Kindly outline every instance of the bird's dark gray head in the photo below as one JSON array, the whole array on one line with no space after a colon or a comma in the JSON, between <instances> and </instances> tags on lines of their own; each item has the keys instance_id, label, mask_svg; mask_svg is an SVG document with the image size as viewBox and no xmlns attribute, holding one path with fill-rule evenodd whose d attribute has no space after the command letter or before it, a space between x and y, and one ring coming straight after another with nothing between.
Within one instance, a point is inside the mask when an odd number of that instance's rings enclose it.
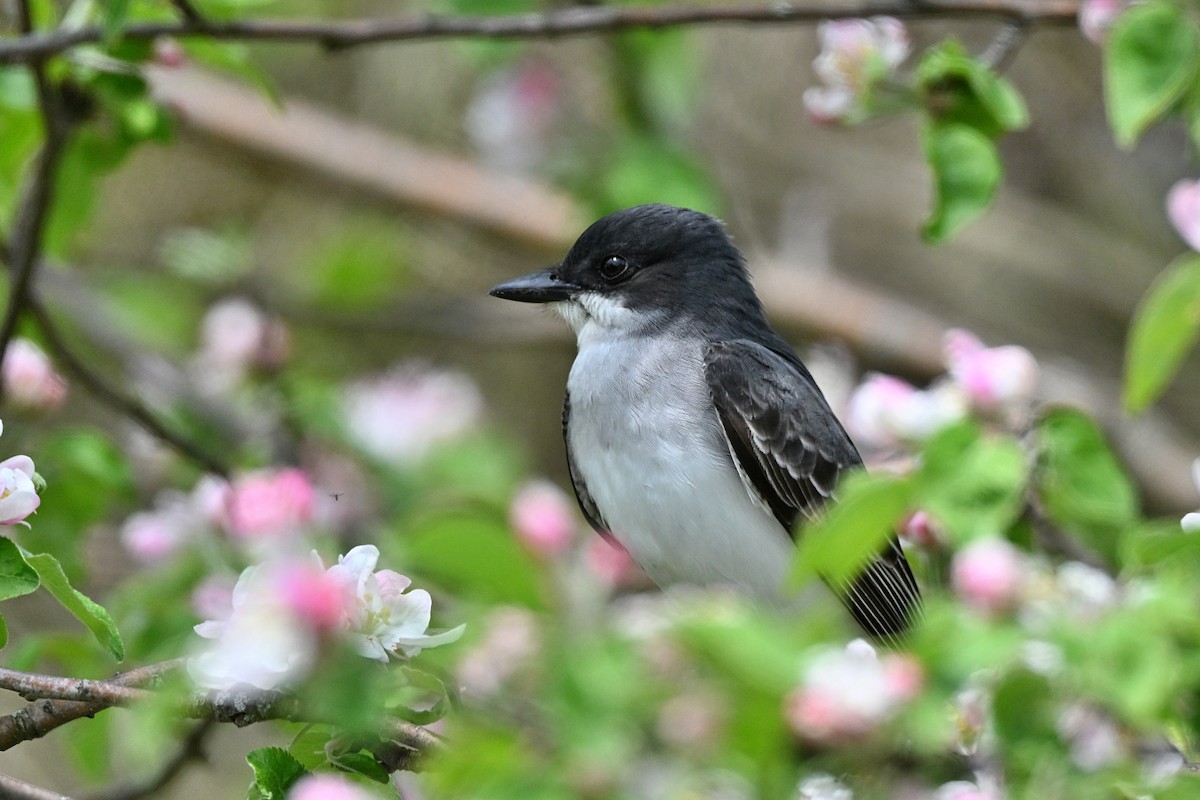
<instances>
[{"instance_id":1,"label":"bird's dark gray head","mask_svg":"<svg viewBox=\"0 0 1200 800\"><path fill-rule=\"evenodd\" d=\"M719 220L696 211L658 204L638 206L616 212L593 223L578 239L559 265L498 285L490 293L503 299L553 304L578 332L591 321L605 328L631 329L659 326L685 317L720 318L730 312L741 318L761 319L761 308L748 279L745 262Z\"/></svg>"}]
</instances>

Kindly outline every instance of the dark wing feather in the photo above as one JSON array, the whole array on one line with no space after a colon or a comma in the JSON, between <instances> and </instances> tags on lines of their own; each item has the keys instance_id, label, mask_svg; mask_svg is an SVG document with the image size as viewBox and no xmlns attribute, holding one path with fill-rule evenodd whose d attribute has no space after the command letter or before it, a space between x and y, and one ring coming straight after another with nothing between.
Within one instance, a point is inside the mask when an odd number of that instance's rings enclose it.
<instances>
[{"instance_id":1,"label":"dark wing feather","mask_svg":"<svg viewBox=\"0 0 1200 800\"><path fill-rule=\"evenodd\" d=\"M744 339L711 344L705 359L706 380L732 455L749 486L793 537L798 516L814 518L833 493L841 472L861 464L859 455L810 375L790 351L778 350ZM893 539L886 550L876 557L841 595L854 617L872 635L884 637L902 633L920 605L919 589L897 541Z\"/></svg>"},{"instance_id":2,"label":"dark wing feather","mask_svg":"<svg viewBox=\"0 0 1200 800\"><path fill-rule=\"evenodd\" d=\"M579 473L572 456L568 430L570 410L570 397L569 392L564 395L562 418L563 439L565 444L568 469L574 492L582 514L592 528L603 535L608 536L608 528Z\"/></svg>"}]
</instances>

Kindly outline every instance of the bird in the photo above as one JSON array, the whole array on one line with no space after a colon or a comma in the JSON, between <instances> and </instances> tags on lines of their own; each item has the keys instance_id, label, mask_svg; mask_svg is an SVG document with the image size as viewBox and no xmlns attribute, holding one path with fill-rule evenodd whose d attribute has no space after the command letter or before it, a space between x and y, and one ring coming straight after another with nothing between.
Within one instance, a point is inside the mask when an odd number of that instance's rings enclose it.
<instances>
[{"instance_id":1,"label":"bird","mask_svg":"<svg viewBox=\"0 0 1200 800\"><path fill-rule=\"evenodd\" d=\"M783 338L771 328L751 281L746 261L719 220L702 212L654 203L616 211L589 225L557 265L494 286L489 294L505 300L543 304L558 312L576 333L577 353L568 375L562 417L569 476L583 516L595 530L615 539L656 584L728 585L751 596L780 602L802 520L817 519L834 495L840 476L862 466L861 456L805 365ZM859 625L871 636L887 639L906 632L920 609L920 589L895 537L844 586L833 588Z\"/></svg>"}]
</instances>

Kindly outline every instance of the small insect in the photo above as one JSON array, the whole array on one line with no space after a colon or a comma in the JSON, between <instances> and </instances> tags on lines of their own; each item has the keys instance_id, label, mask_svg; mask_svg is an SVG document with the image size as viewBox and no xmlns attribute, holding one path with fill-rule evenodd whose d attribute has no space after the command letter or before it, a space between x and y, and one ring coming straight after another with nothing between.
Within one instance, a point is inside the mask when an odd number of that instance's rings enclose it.
<instances>
[{"instance_id":1,"label":"small insect","mask_svg":"<svg viewBox=\"0 0 1200 800\"><path fill-rule=\"evenodd\" d=\"M338 492L334 493L330 493L330 496L336 503L344 493L344 492Z\"/></svg>"}]
</instances>

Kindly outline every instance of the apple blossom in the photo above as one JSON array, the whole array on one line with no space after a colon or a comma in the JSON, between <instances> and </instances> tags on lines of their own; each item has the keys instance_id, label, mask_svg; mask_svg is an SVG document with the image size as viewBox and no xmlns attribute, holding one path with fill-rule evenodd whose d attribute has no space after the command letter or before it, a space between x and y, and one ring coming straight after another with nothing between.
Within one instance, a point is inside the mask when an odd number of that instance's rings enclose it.
<instances>
[{"instance_id":1,"label":"apple blossom","mask_svg":"<svg viewBox=\"0 0 1200 800\"><path fill-rule=\"evenodd\" d=\"M377 796L357 784L341 776L329 773L308 774L297 780L287 793L286 800L374 800Z\"/></svg>"},{"instance_id":2,"label":"apple blossom","mask_svg":"<svg viewBox=\"0 0 1200 800\"><path fill-rule=\"evenodd\" d=\"M945 360L951 377L974 406L983 411L993 411L1003 408L1017 406L1030 400L1036 387L1039 369L1036 361L1027 349L1017 346L986 348L979 339L969 332L961 329L952 329L946 333L944 341Z\"/></svg>"},{"instance_id":3,"label":"apple blossom","mask_svg":"<svg viewBox=\"0 0 1200 800\"><path fill-rule=\"evenodd\" d=\"M935 519L927 511L917 510L908 516L901 526L900 535L904 540L921 548L934 549L942 547L944 543L944 535Z\"/></svg>"},{"instance_id":4,"label":"apple blossom","mask_svg":"<svg viewBox=\"0 0 1200 800\"><path fill-rule=\"evenodd\" d=\"M805 670L800 686L790 694L785 702L785 717L791 728L804 739L826 744L847 743L867 736L886 720L897 707L915 695L923 681L915 661L887 664L878 657L873 647L862 639L851 641L843 650L827 650L814 657Z\"/></svg>"},{"instance_id":5,"label":"apple blossom","mask_svg":"<svg viewBox=\"0 0 1200 800\"><path fill-rule=\"evenodd\" d=\"M456 668L456 675L461 691L468 696L484 698L496 695L505 684L535 657L541 646L541 634L536 617L527 609L503 606L490 610L485 620L482 637L460 660Z\"/></svg>"},{"instance_id":6,"label":"apple blossom","mask_svg":"<svg viewBox=\"0 0 1200 800\"><path fill-rule=\"evenodd\" d=\"M894 72L908 55L910 48L908 33L901 21L890 17L875 17L871 19L850 19L821 22L818 31L822 50L814 62L814 69L825 85L805 90L803 103L814 121L822 124L855 122L868 114L871 90Z\"/></svg>"},{"instance_id":7,"label":"apple blossom","mask_svg":"<svg viewBox=\"0 0 1200 800\"><path fill-rule=\"evenodd\" d=\"M65 379L57 373L46 354L32 341L19 337L13 339L8 345L0 371L4 392L15 404L27 408L41 410L52 410L61 407L66 398L67 386Z\"/></svg>"},{"instance_id":8,"label":"apple blossom","mask_svg":"<svg viewBox=\"0 0 1200 800\"><path fill-rule=\"evenodd\" d=\"M952 781L941 786L933 793L932 800L1001 800L1000 794L973 782L965 781Z\"/></svg>"},{"instance_id":9,"label":"apple blossom","mask_svg":"<svg viewBox=\"0 0 1200 800\"><path fill-rule=\"evenodd\" d=\"M1079 7L1077 22L1081 33L1089 40L1095 44L1101 45L1105 42L1109 30L1120 13L1128 4L1128 0L1083 0Z\"/></svg>"},{"instance_id":10,"label":"apple blossom","mask_svg":"<svg viewBox=\"0 0 1200 800\"><path fill-rule=\"evenodd\" d=\"M881 449L893 447L905 441L922 441L945 426L964 417L967 411L965 400L957 387L945 382L935 384L926 390L919 390L900 378L873 372L853 392L848 403L845 421L848 430L860 445Z\"/></svg>"},{"instance_id":11,"label":"apple blossom","mask_svg":"<svg viewBox=\"0 0 1200 800\"><path fill-rule=\"evenodd\" d=\"M967 604L987 613L1000 613L1015 607L1022 582L1025 567L1024 560L1019 550L1006 540L996 537L990 537L977 540L967 545L955 555L951 568L952 583L955 590Z\"/></svg>"},{"instance_id":12,"label":"apple blossom","mask_svg":"<svg viewBox=\"0 0 1200 800\"><path fill-rule=\"evenodd\" d=\"M483 412L482 397L470 379L460 373L433 369L417 362L395 367L386 374L350 384L343 393L342 408L347 432L352 441L368 454L384 462L397 466L409 466L419 461L436 445L459 437L477 424Z\"/></svg>"},{"instance_id":13,"label":"apple blossom","mask_svg":"<svg viewBox=\"0 0 1200 800\"><path fill-rule=\"evenodd\" d=\"M575 504L557 485L545 480L535 480L525 485L514 498L509 509L510 524L520 540L536 553L543 556L551 556L562 553L571 543L574 538L576 529Z\"/></svg>"},{"instance_id":14,"label":"apple blossom","mask_svg":"<svg viewBox=\"0 0 1200 800\"><path fill-rule=\"evenodd\" d=\"M815 773L802 779L796 789L794 800L853 800L853 791L838 779L826 773Z\"/></svg>"},{"instance_id":15,"label":"apple blossom","mask_svg":"<svg viewBox=\"0 0 1200 800\"><path fill-rule=\"evenodd\" d=\"M692 689L672 696L660 706L654 730L662 741L675 748L700 752L713 750L719 743L729 715L723 695L710 690Z\"/></svg>"},{"instance_id":16,"label":"apple blossom","mask_svg":"<svg viewBox=\"0 0 1200 800\"><path fill-rule=\"evenodd\" d=\"M235 579L232 575L220 574L214 574L205 578L193 589L190 600L192 610L198 617L206 619L226 619L232 614L232 601Z\"/></svg>"},{"instance_id":17,"label":"apple blossom","mask_svg":"<svg viewBox=\"0 0 1200 800\"><path fill-rule=\"evenodd\" d=\"M487 163L498 169L518 174L532 171L545 158L554 121L560 105L561 86L559 76L546 64L528 61L503 70L487 79L469 103L464 117L468 135Z\"/></svg>"},{"instance_id":18,"label":"apple blossom","mask_svg":"<svg viewBox=\"0 0 1200 800\"><path fill-rule=\"evenodd\" d=\"M120 533L121 542L127 552L142 564L155 564L164 562L180 550L198 531L194 516L184 504L174 502L152 511L137 512L129 516L122 525Z\"/></svg>"},{"instance_id":19,"label":"apple blossom","mask_svg":"<svg viewBox=\"0 0 1200 800\"><path fill-rule=\"evenodd\" d=\"M36 474L34 462L26 455L17 455L0 462L0 526L9 526L18 524L29 525L24 520L40 506L40 498L35 480L41 481ZM3 425L0 421L0 436L3 431Z\"/></svg>"},{"instance_id":20,"label":"apple blossom","mask_svg":"<svg viewBox=\"0 0 1200 800\"><path fill-rule=\"evenodd\" d=\"M611 536L594 536L589 538L584 550L584 561L589 571L603 582L613 587L626 585L635 582L641 571L627 550Z\"/></svg>"},{"instance_id":21,"label":"apple blossom","mask_svg":"<svg viewBox=\"0 0 1200 800\"><path fill-rule=\"evenodd\" d=\"M223 371L239 379L247 370L255 367L270 369L276 368L286 359L289 345L289 335L283 324L263 311L251 301L240 296L219 301L210 308L202 321L200 350L198 357L200 364Z\"/></svg>"},{"instance_id":22,"label":"apple blossom","mask_svg":"<svg viewBox=\"0 0 1200 800\"><path fill-rule=\"evenodd\" d=\"M1200 511L1188 513L1181 519L1181 525L1184 530L1190 532L1200 532ZM1198 491L1200 491L1200 457L1193 461L1192 469L1194 482Z\"/></svg>"},{"instance_id":23,"label":"apple blossom","mask_svg":"<svg viewBox=\"0 0 1200 800\"><path fill-rule=\"evenodd\" d=\"M1190 180L1184 179L1175 183L1169 191L1167 199L1167 207L1168 215L1177 232L1193 250L1200 250L1200 180Z\"/></svg>"},{"instance_id":24,"label":"apple blossom","mask_svg":"<svg viewBox=\"0 0 1200 800\"><path fill-rule=\"evenodd\" d=\"M276 689L293 684L303 678L315 661L317 644L315 632L289 611L276 587L271 565L257 565L244 569L233 590L231 613L227 619L205 621L195 626L196 634L213 641L211 645L188 661L188 672L200 688L227 690L243 684L266 690Z\"/></svg>"},{"instance_id":25,"label":"apple blossom","mask_svg":"<svg viewBox=\"0 0 1200 800\"><path fill-rule=\"evenodd\" d=\"M361 545L350 550L329 571L342 586L348 598L345 628L360 654L386 663L390 657L413 657L423 649L453 642L461 636L465 625L433 635L426 633L430 620L431 600L429 593L423 590L404 591L412 584L409 579L391 570L373 571L380 553L374 545Z\"/></svg>"},{"instance_id":26,"label":"apple blossom","mask_svg":"<svg viewBox=\"0 0 1200 800\"><path fill-rule=\"evenodd\" d=\"M305 472L294 467L274 470L263 470L242 476L234 482L227 504L225 521L229 532L245 541L270 541L289 537L307 526L313 519L315 491Z\"/></svg>"},{"instance_id":27,"label":"apple blossom","mask_svg":"<svg viewBox=\"0 0 1200 800\"><path fill-rule=\"evenodd\" d=\"M1080 769L1091 773L1120 762L1127 754L1122 733L1114 719L1096 707L1078 701L1063 710L1057 720L1057 730L1070 748L1071 758Z\"/></svg>"}]
</instances>

